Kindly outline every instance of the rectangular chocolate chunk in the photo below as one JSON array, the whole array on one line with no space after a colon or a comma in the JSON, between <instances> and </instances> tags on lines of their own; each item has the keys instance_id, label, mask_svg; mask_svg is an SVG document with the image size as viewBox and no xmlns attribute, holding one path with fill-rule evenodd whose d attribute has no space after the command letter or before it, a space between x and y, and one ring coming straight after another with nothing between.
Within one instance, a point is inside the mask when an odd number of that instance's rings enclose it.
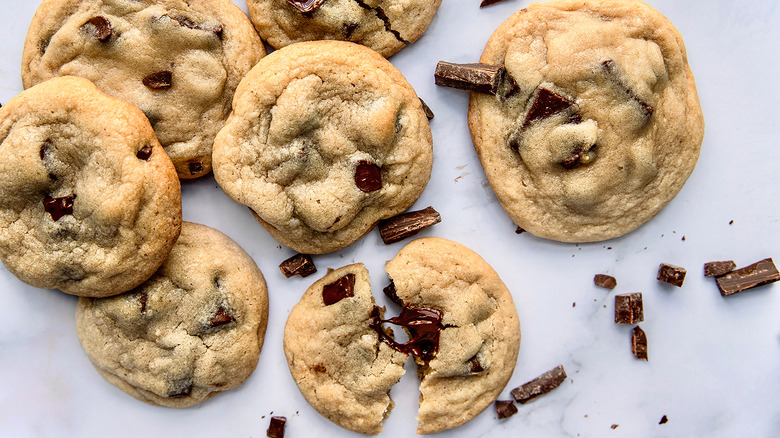
<instances>
[{"instance_id":1,"label":"rectangular chocolate chunk","mask_svg":"<svg viewBox=\"0 0 780 438\"><path fill-rule=\"evenodd\" d=\"M630 293L632 294L615 295L615 324L633 324L641 322L644 320L642 294L640 293Z\"/></svg>"},{"instance_id":2,"label":"rectangular chocolate chunk","mask_svg":"<svg viewBox=\"0 0 780 438\"><path fill-rule=\"evenodd\" d=\"M496 411L499 419L505 419L510 417L518 412L517 408L512 400L496 400Z\"/></svg>"},{"instance_id":3,"label":"rectangular chocolate chunk","mask_svg":"<svg viewBox=\"0 0 780 438\"><path fill-rule=\"evenodd\" d=\"M722 295L727 296L734 294L756 287L775 282L780 280L780 275L771 258L767 258L751 265L731 272L715 279L717 283Z\"/></svg>"},{"instance_id":4,"label":"rectangular chocolate chunk","mask_svg":"<svg viewBox=\"0 0 780 438\"><path fill-rule=\"evenodd\" d=\"M516 388L511 391L512 395L518 403L524 404L534 399L551 391L559 386L566 379L566 374L562 365L559 366L526 383L521 386Z\"/></svg>"},{"instance_id":5,"label":"rectangular chocolate chunk","mask_svg":"<svg viewBox=\"0 0 780 438\"><path fill-rule=\"evenodd\" d=\"M632 332L632 336L631 340L632 344L632 352L634 356L638 359L644 360L648 361L648 353L647 338L645 333L639 326L635 326Z\"/></svg>"},{"instance_id":6,"label":"rectangular chocolate chunk","mask_svg":"<svg viewBox=\"0 0 780 438\"><path fill-rule=\"evenodd\" d=\"M736 268L736 265L734 261L728 260L730 261L718 261L708 262L704 264L704 273L705 277L718 277L726 274L730 272Z\"/></svg>"},{"instance_id":7,"label":"rectangular chocolate chunk","mask_svg":"<svg viewBox=\"0 0 780 438\"><path fill-rule=\"evenodd\" d=\"M611 276L603 274L596 274L594 277L594 284L597 286L608 289L613 289L616 287L617 283L615 278Z\"/></svg>"},{"instance_id":8,"label":"rectangular chocolate chunk","mask_svg":"<svg viewBox=\"0 0 780 438\"><path fill-rule=\"evenodd\" d=\"M441 222L441 217L439 213L431 207L427 207L426 209L402 214L379 222L378 227L382 239L385 244L391 244L415 235L425 228Z\"/></svg>"},{"instance_id":9,"label":"rectangular chocolate chunk","mask_svg":"<svg viewBox=\"0 0 780 438\"><path fill-rule=\"evenodd\" d=\"M657 276L657 280L679 287L682 287L687 271L683 268L668 264L664 263L660 264Z\"/></svg>"},{"instance_id":10,"label":"rectangular chocolate chunk","mask_svg":"<svg viewBox=\"0 0 780 438\"><path fill-rule=\"evenodd\" d=\"M280 264L279 267L281 271L286 278L290 278L296 275L300 275L302 277L306 277L318 271L310 255L298 254L287 259Z\"/></svg>"},{"instance_id":11,"label":"rectangular chocolate chunk","mask_svg":"<svg viewBox=\"0 0 780 438\"><path fill-rule=\"evenodd\" d=\"M285 432L286 421L286 417L280 417L272 417L270 423L269 427L267 431L267 437L274 438L284 438Z\"/></svg>"},{"instance_id":12,"label":"rectangular chocolate chunk","mask_svg":"<svg viewBox=\"0 0 780 438\"><path fill-rule=\"evenodd\" d=\"M441 61L437 65L435 72L435 84L437 85L461 89L488 94L496 95L504 75L505 69L503 65L493 65L481 63L457 64Z\"/></svg>"}]
</instances>

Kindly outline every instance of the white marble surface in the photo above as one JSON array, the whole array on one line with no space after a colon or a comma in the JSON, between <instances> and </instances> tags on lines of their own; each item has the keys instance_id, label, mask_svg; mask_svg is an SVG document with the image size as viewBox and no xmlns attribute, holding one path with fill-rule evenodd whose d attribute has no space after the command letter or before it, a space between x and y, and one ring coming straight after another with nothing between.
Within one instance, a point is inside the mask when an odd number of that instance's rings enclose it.
<instances>
[{"instance_id":1,"label":"white marble surface","mask_svg":"<svg viewBox=\"0 0 780 438\"><path fill-rule=\"evenodd\" d=\"M432 123L436 158L431 182L415 208L432 205L442 213L443 222L422 234L454 239L474 249L492 264L512 291L524 333L515 374L501 396L508 399L510 389L561 363L570 376L559 389L522 407L516 416L500 422L491 408L467 425L439 436L544 437L772 437L780 432L780 284L722 299L713 281L702 276L703 262L733 258L740 267L773 255L780 261L780 212L777 181L780 141L773 128L778 126L780 13L777 1L654 0L650 3L670 18L684 35L708 126L698 166L678 196L655 218L628 236L602 243L571 245L537 239L527 233L518 235L491 191L474 152L466 125L467 93L433 86L436 61L476 62L489 35L508 15L530 3L526 0L511 0L480 10L478 0L446 0L425 36L391 59L437 114ZM282 329L288 313L312 279L284 279L276 266L293 253L272 240L244 208L231 202L210 177L183 184L184 219L213 226L231 236L253 256L266 276L270 293L269 329L256 373L242 386L194 408L179 410L150 406L133 399L104 381L91 366L76 338L73 317L76 299L59 292L29 288L0 267L0 436L150 436L264 437L270 414L288 416L287 437L357 437L328 422L306 404L289 374L282 350ZM22 91L19 70L23 39L38 1L3 0L0 24L0 102ZM356 261L367 263L376 292L387 283L383 266L403 245L384 246L374 231L344 251L314 258L321 272ZM614 294L643 291L646 320L642 325L649 339L649 362L636 360L629 349L630 327L612 323ZM418 392L414 370L412 366L392 394L397 404L381 436L414 436ZM675 263L690 270L681 290L661 284L654 278L659 262ZM619 285L614 292L594 287L591 277L600 272L616 275ZM669 423L658 425L664 414Z\"/></svg>"}]
</instances>

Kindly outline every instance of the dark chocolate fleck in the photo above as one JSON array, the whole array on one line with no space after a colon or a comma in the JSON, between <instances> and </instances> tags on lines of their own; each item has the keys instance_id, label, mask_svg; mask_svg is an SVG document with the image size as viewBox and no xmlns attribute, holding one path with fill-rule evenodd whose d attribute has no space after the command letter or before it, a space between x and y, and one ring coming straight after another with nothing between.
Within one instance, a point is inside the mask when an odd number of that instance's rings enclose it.
<instances>
[{"instance_id":1,"label":"dark chocolate fleck","mask_svg":"<svg viewBox=\"0 0 780 438\"><path fill-rule=\"evenodd\" d=\"M216 26L200 25L189 19L185 17L178 17L180 16L172 17L168 16L172 19L177 22L180 26L195 30L199 30L213 33L217 36L221 38L223 33L223 29L222 25L217 24Z\"/></svg>"},{"instance_id":2,"label":"dark chocolate fleck","mask_svg":"<svg viewBox=\"0 0 780 438\"><path fill-rule=\"evenodd\" d=\"M550 117L565 110L573 105L572 101L552 91L540 87L522 126L521 130L525 129L533 122L542 119Z\"/></svg>"},{"instance_id":3,"label":"dark chocolate fleck","mask_svg":"<svg viewBox=\"0 0 780 438\"><path fill-rule=\"evenodd\" d=\"M275 416L271 418L269 427L267 431L267 436L271 438L283 438L285 434L286 417Z\"/></svg>"},{"instance_id":4,"label":"dark chocolate fleck","mask_svg":"<svg viewBox=\"0 0 780 438\"><path fill-rule=\"evenodd\" d=\"M296 254L296 255L287 259L280 264L279 267L281 271L286 278L291 278L292 276L299 275L302 277L306 277L318 271L310 255L300 254Z\"/></svg>"},{"instance_id":5,"label":"dark chocolate fleck","mask_svg":"<svg viewBox=\"0 0 780 438\"><path fill-rule=\"evenodd\" d=\"M210 324L212 327L216 327L231 323L235 320L227 311L224 307L220 306L214 316L210 320Z\"/></svg>"},{"instance_id":6,"label":"dark chocolate fleck","mask_svg":"<svg viewBox=\"0 0 780 438\"><path fill-rule=\"evenodd\" d=\"M524 404L540 396L548 393L558 387L566 378L566 374L562 365L559 366L524 384L512 390L511 393L517 402Z\"/></svg>"},{"instance_id":7,"label":"dark chocolate fleck","mask_svg":"<svg viewBox=\"0 0 780 438\"><path fill-rule=\"evenodd\" d=\"M52 219L56 222L62 217L66 215L72 215L73 213L74 201L76 197L76 194L57 198L45 197L43 201L44 210L51 215Z\"/></svg>"},{"instance_id":8,"label":"dark chocolate fleck","mask_svg":"<svg viewBox=\"0 0 780 438\"><path fill-rule=\"evenodd\" d=\"M195 161L197 162L189 162L188 165L188 169L191 175L196 175L202 172L203 172L203 165L201 162Z\"/></svg>"},{"instance_id":9,"label":"dark chocolate fleck","mask_svg":"<svg viewBox=\"0 0 780 438\"><path fill-rule=\"evenodd\" d=\"M660 421L659 420L659 424L664 424L668 422L668 419L666 415L663 415Z\"/></svg>"},{"instance_id":10,"label":"dark chocolate fleck","mask_svg":"<svg viewBox=\"0 0 780 438\"><path fill-rule=\"evenodd\" d=\"M594 277L594 284L600 287L609 289L613 289L617 286L617 282L615 278L611 276L603 274L596 274Z\"/></svg>"},{"instance_id":11,"label":"dark chocolate fleck","mask_svg":"<svg viewBox=\"0 0 780 438\"><path fill-rule=\"evenodd\" d=\"M102 42L107 42L111 37L113 33L111 22L103 16L96 16L87 21L82 27L95 37L97 39Z\"/></svg>"},{"instance_id":12,"label":"dark chocolate fleck","mask_svg":"<svg viewBox=\"0 0 780 438\"><path fill-rule=\"evenodd\" d=\"M708 262L704 264L704 277L718 277L726 274L730 272L736 268L736 265L734 261L728 260L730 261L718 261Z\"/></svg>"},{"instance_id":13,"label":"dark chocolate fleck","mask_svg":"<svg viewBox=\"0 0 780 438\"><path fill-rule=\"evenodd\" d=\"M165 70L150 74L143 78L142 83L148 88L154 90L162 90L169 89L172 85L172 71Z\"/></svg>"},{"instance_id":14,"label":"dark chocolate fleck","mask_svg":"<svg viewBox=\"0 0 780 438\"><path fill-rule=\"evenodd\" d=\"M638 359L648 361L648 349L647 338L645 333L639 326L635 326L632 331L632 339L631 337L632 351L633 355Z\"/></svg>"},{"instance_id":15,"label":"dark chocolate fleck","mask_svg":"<svg viewBox=\"0 0 780 438\"><path fill-rule=\"evenodd\" d=\"M358 163L355 172L355 176L354 178L356 186L363 192L371 192L379 190L382 188L382 181L381 168L376 164L363 160Z\"/></svg>"},{"instance_id":16,"label":"dark chocolate fleck","mask_svg":"<svg viewBox=\"0 0 780 438\"><path fill-rule=\"evenodd\" d=\"M615 298L615 324L634 324L644 321L642 295L641 293L630 293L632 294L616 295Z\"/></svg>"},{"instance_id":17,"label":"dark chocolate fleck","mask_svg":"<svg viewBox=\"0 0 780 438\"><path fill-rule=\"evenodd\" d=\"M517 408L512 400L505 400L507 401L500 400L496 400L496 411L499 419L505 419L510 417L518 412Z\"/></svg>"},{"instance_id":18,"label":"dark chocolate fleck","mask_svg":"<svg viewBox=\"0 0 780 438\"><path fill-rule=\"evenodd\" d=\"M145 293L141 293L138 295L138 299L140 306L140 312L143 313L146 311L147 304L148 300L148 295Z\"/></svg>"},{"instance_id":19,"label":"dark chocolate fleck","mask_svg":"<svg viewBox=\"0 0 780 438\"><path fill-rule=\"evenodd\" d=\"M136 155L138 159L142 160L147 161L151 158L152 152L153 151L152 147L147 145L138 151Z\"/></svg>"},{"instance_id":20,"label":"dark chocolate fleck","mask_svg":"<svg viewBox=\"0 0 780 438\"><path fill-rule=\"evenodd\" d=\"M720 277L715 278L722 295L727 296L734 294L756 287L775 282L780 280L780 275L771 258L767 258L751 265L731 272Z\"/></svg>"},{"instance_id":21,"label":"dark chocolate fleck","mask_svg":"<svg viewBox=\"0 0 780 438\"><path fill-rule=\"evenodd\" d=\"M326 306L332 305L337 303L343 299L354 296L354 288L356 279L355 274L348 274L329 284L328 284L323 287L323 301Z\"/></svg>"},{"instance_id":22,"label":"dark chocolate fleck","mask_svg":"<svg viewBox=\"0 0 780 438\"><path fill-rule=\"evenodd\" d=\"M370 325L377 332L379 339L391 346L395 350L418 357L426 363L433 359L438 351L440 334L441 330L446 327L442 326L443 315L440 310L423 307L413 307L409 306L402 308L400 315L386 320L381 320L379 309L375 306L372 316L374 321ZM405 327L409 334L409 341L403 344L397 342L383 330L382 322L398 325Z\"/></svg>"},{"instance_id":23,"label":"dark chocolate fleck","mask_svg":"<svg viewBox=\"0 0 780 438\"><path fill-rule=\"evenodd\" d=\"M342 26L343 34L344 32L345 39L349 40L355 31L359 26L359 24L357 23L344 23Z\"/></svg>"},{"instance_id":24,"label":"dark chocolate fleck","mask_svg":"<svg viewBox=\"0 0 780 438\"><path fill-rule=\"evenodd\" d=\"M441 217L439 213L431 207L427 207L426 209L422 210L405 213L379 222L378 227L382 239L385 244L391 244L415 235L425 228L441 222Z\"/></svg>"},{"instance_id":25,"label":"dark chocolate fleck","mask_svg":"<svg viewBox=\"0 0 780 438\"><path fill-rule=\"evenodd\" d=\"M620 426L617 424L612 424L611 426L611 430L612 428L613 430L618 428Z\"/></svg>"},{"instance_id":26,"label":"dark chocolate fleck","mask_svg":"<svg viewBox=\"0 0 780 438\"><path fill-rule=\"evenodd\" d=\"M496 95L498 91L504 76L505 70L504 65L493 65L481 63L457 64L441 61L437 65L434 76L436 85L461 89L488 94Z\"/></svg>"},{"instance_id":27,"label":"dark chocolate fleck","mask_svg":"<svg viewBox=\"0 0 780 438\"><path fill-rule=\"evenodd\" d=\"M660 264L657 276L658 280L678 287L682 287L687 271L683 268L668 264L664 263Z\"/></svg>"}]
</instances>

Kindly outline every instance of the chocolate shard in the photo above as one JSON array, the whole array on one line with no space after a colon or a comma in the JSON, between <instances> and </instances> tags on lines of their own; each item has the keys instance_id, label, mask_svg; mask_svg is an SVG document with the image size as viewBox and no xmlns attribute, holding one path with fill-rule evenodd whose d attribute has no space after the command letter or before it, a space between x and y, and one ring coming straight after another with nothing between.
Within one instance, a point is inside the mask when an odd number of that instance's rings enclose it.
<instances>
[{"instance_id":1,"label":"chocolate shard","mask_svg":"<svg viewBox=\"0 0 780 438\"><path fill-rule=\"evenodd\" d=\"M356 278L355 274L347 274L334 282L326 285L323 288L323 301L326 306L332 305L337 303L343 299L354 296L354 289Z\"/></svg>"},{"instance_id":2,"label":"chocolate shard","mask_svg":"<svg viewBox=\"0 0 780 438\"><path fill-rule=\"evenodd\" d=\"M107 42L111 37L113 33L111 22L103 16L96 16L87 21L82 27L99 41L102 42Z\"/></svg>"},{"instance_id":3,"label":"chocolate shard","mask_svg":"<svg viewBox=\"0 0 780 438\"><path fill-rule=\"evenodd\" d=\"M361 160L356 167L354 180L357 187L362 191L367 193L379 190L382 188L381 168L377 164L362 160Z\"/></svg>"},{"instance_id":4,"label":"chocolate shard","mask_svg":"<svg viewBox=\"0 0 780 438\"><path fill-rule=\"evenodd\" d=\"M395 304L401 307L405 306L404 305L403 301L398 297L394 282L393 283L392 279L389 285L383 289L384 294Z\"/></svg>"},{"instance_id":5,"label":"chocolate shard","mask_svg":"<svg viewBox=\"0 0 780 438\"><path fill-rule=\"evenodd\" d=\"M300 254L296 254L296 255L287 259L280 264L279 267L281 271L286 278L290 278L296 275L300 275L302 277L306 277L318 271L310 255Z\"/></svg>"},{"instance_id":6,"label":"chocolate shard","mask_svg":"<svg viewBox=\"0 0 780 438\"><path fill-rule=\"evenodd\" d=\"M631 337L632 351L633 355L638 359L648 361L648 351L647 338L645 333L639 326L635 326L632 331L632 339Z\"/></svg>"},{"instance_id":7,"label":"chocolate shard","mask_svg":"<svg viewBox=\"0 0 780 438\"><path fill-rule=\"evenodd\" d=\"M284 438L286 422L286 417L275 416L271 418L268 430L267 431L267 437L274 438Z\"/></svg>"},{"instance_id":8,"label":"chocolate shard","mask_svg":"<svg viewBox=\"0 0 780 438\"><path fill-rule=\"evenodd\" d=\"M446 327L442 325L443 314L440 310L431 308L407 306L401 310L400 315L386 320L380 319L380 311L376 306L372 314L373 320L370 325L377 332L379 339L386 343L392 348L403 353L412 355L427 363L435 357L439 347L440 331ZM405 327L409 334L409 341L403 344L396 342L392 336L385 332L382 326L383 322L389 323Z\"/></svg>"},{"instance_id":9,"label":"chocolate shard","mask_svg":"<svg viewBox=\"0 0 780 438\"><path fill-rule=\"evenodd\" d=\"M482 0L481 5L480 3L480 8L498 3L506 0Z\"/></svg>"},{"instance_id":10,"label":"chocolate shard","mask_svg":"<svg viewBox=\"0 0 780 438\"><path fill-rule=\"evenodd\" d=\"M496 400L496 412L499 419L505 419L510 417L518 412L517 408L512 400Z\"/></svg>"},{"instance_id":11,"label":"chocolate shard","mask_svg":"<svg viewBox=\"0 0 780 438\"><path fill-rule=\"evenodd\" d=\"M150 74L143 78L142 83L148 88L154 90L162 90L169 89L172 85L172 71L165 70Z\"/></svg>"},{"instance_id":12,"label":"chocolate shard","mask_svg":"<svg viewBox=\"0 0 780 438\"><path fill-rule=\"evenodd\" d=\"M704 264L704 277L718 277L726 274L730 272L736 268L736 265L734 261L728 260L730 261L718 261L708 262Z\"/></svg>"},{"instance_id":13,"label":"chocolate shard","mask_svg":"<svg viewBox=\"0 0 780 438\"><path fill-rule=\"evenodd\" d=\"M221 38L224 30L222 25L208 26L210 25L201 25L185 17L176 16L172 17L168 16L172 19L177 22L180 26L195 30L199 30L213 33Z\"/></svg>"},{"instance_id":14,"label":"chocolate shard","mask_svg":"<svg viewBox=\"0 0 780 438\"><path fill-rule=\"evenodd\" d=\"M432 120L435 116L431 109L425 102L422 98L419 98L420 102L421 102L422 108L428 120Z\"/></svg>"},{"instance_id":15,"label":"chocolate shard","mask_svg":"<svg viewBox=\"0 0 780 438\"><path fill-rule=\"evenodd\" d=\"M723 296L728 296L756 287L775 282L780 280L780 274L777 269L771 258L767 258L751 265L740 269L735 270L715 279Z\"/></svg>"},{"instance_id":16,"label":"chocolate shard","mask_svg":"<svg viewBox=\"0 0 780 438\"><path fill-rule=\"evenodd\" d=\"M512 390L511 394L518 403L524 404L540 396L548 393L558 387L566 379L566 374L562 365L559 366L524 384Z\"/></svg>"},{"instance_id":17,"label":"chocolate shard","mask_svg":"<svg viewBox=\"0 0 780 438\"><path fill-rule=\"evenodd\" d=\"M683 285L684 280L687 273L686 269L676 266L668 264L664 263L660 264L657 276L657 280L679 287Z\"/></svg>"},{"instance_id":18,"label":"chocolate shard","mask_svg":"<svg viewBox=\"0 0 780 438\"><path fill-rule=\"evenodd\" d=\"M138 151L136 155L138 159L142 160L147 161L151 158L152 152L153 151L152 147L147 145Z\"/></svg>"},{"instance_id":19,"label":"chocolate shard","mask_svg":"<svg viewBox=\"0 0 780 438\"><path fill-rule=\"evenodd\" d=\"M615 324L635 324L644 321L642 294L640 293L630 293L632 294L615 295Z\"/></svg>"},{"instance_id":20,"label":"chocolate shard","mask_svg":"<svg viewBox=\"0 0 780 438\"><path fill-rule=\"evenodd\" d=\"M235 321L235 320L227 311L224 307L220 306L214 316L210 319L210 323L211 327L216 327L224 325L229 323Z\"/></svg>"},{"instance_id":21,"label":"chocolate shard","mask_svg":"<svg viewBox=\"0 0 780 438\"><path fill-rule=\"evenodd\" d=\"M203 172L203 163L199 162L200 161L196 161L194 162L189 162L188 165L188 169L191 175L196 175L202 172Z\"/></svg>"},{"instance_id":22,"label":"chocolate shard","mask_svg":"<svg viewBox=\"0 0 780 438\"><path fill-rule=\"evenodd\" d=\"M567 109L574 104L572 101L552 91L544 88L539 88L535 98L522 126L521 130L526 129L532 122L550 117Z\"/></svg>"},{"instance_id":23,"label":"chocolate shard","mask_svg":"<svg viewBox=\"0 0 780 438\"><path fill-rule=\"evenodd\" d=\"M382 239L385 244L391 244L415 235L425 228L441 222L441 217L439 213L430 206L422 210L405 213L379 222L378 227Z\"/></svg>"},{"instance_id":24,"label":"chocolate shard","mask_svg":"<svg viewBox=\"0 0 780 438\"><path fill-rule=\"evenodd\" d=\"M74 201L76 197L76 194L57 198L45 197L43 201L44 211L50 214L52 218L55 222L64 216L73 214Z\"/></svg>"},{"instance_id":25,"label":"chocolate shard","mask_svg":"<svg viewBox=\"0 0 780 438\"><path fill-rule=\"evenodd\" d=\"M493 65L481 63L458 64L440 61L437 66L434 74L436 85L462 89L487 94L496 95L498 91L505 73L505 69L503 65Z\"/></svg>"},{"instance_id":26,"label":"chocolate shard","mask_svg":"<svg viewBox=\"0 0 780 438\"><path fill-rule=\"evenodd\" d=\"M326 0L286 0L288 4L296 8L299 12L304 13L309 13L320 7Z\"/></svg>"},{"instance_id":27,"label":"chocolate shard","mask_svg":"<svg viewBox=\"0 0 780 438\"><path fill-rule=\"evenodd\" d=\"M617 282L615 278L611 276L603 274L596 274L594 277L594 284L597 286L608 289L613 289L617 286Z\"/></svg>"},{"instance_id":28,"label":"chocolate shard","mask_svg":"<svg viewBox=\"0 0 780 438\"><path fill-rule=\"evenodd\" d=\"M485 370L484 368L475 355L469 362L470 366L470 373L476 374L479 373L483 372Z\"/></svg>"}]
</instances>

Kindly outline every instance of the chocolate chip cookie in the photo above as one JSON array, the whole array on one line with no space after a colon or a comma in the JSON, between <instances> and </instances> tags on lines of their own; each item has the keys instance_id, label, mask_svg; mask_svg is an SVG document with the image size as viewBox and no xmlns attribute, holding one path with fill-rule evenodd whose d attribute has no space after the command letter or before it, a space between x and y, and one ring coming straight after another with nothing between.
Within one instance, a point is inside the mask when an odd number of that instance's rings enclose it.
<instances>
[{"instance_id":1,"label":"chocolate chip cookie","mask_svg":"<svg viewBox=\"0 0 780 438\"><path fill-rule=\"evenodd\" d=\"M442 0L246 0L250 17L262 38L275 48L280 48L296 42L316 40L338 40L355 42L371 48L387 58L417 40L425 31L433 19Z\"/></svg>"},{"instance_id":2,"label":"chocolate chip cookie","mask_svg":"<svg viewBox=\"0 0 780 438\"><path fill-rule=\"evenodd\" d=\"M236 243L220 232L202 225L184 222L180 237L163 266L147 282L130 292L110 298L80 298L76 312L76 324L78 336L85 351L98 372L108 381L133 397L151 404L172 407L188 407L202 402L224 391L237 387L247 379L255 369L264 338L268 312L268 298L264 278L254 262Z\"/></svg>"},{"instance_id":3,"label":"chocolate chip cookie","mask_svg":"<svg viewBox=\"0 0 780 438\"><path fill-rule=\"evenodd\" d=\"M506 66L503 88L495 95L472 93L469 111L469 124L475 146L490 183L504 209L520 227L540 237L567 242L600 241L628 233L652 218L677 194L695 167L704 135L704 120L682 37L666 17L638 0L558 0L533 4L510 17L491 37L482 55L481 63Z\"/></svg>"},{"instance_id":4,"label":"chocolate chip cookie","mask_svg":"<svg viewBox=\"0 0 780 438\"><path fill-rule=\"evenodd\" d=\"M149 119L161 143L174 162L180 178L195 178L210 172L213 140L229 114L234 91L241 78L265 54L263 44L245 14L230 0L44 0L36 12L28 32L23 53L22 79L26 88L56 76L71 75L84 77L94 82L101 90L139 106Z\"/></svg>"},{"instance_id":5,"label":"chocolate chip cookie","mask_svg":"<svg viewBox=\"0 0 780 438\"><path fill-rule=\"evenodd\" d=\"M441 238L415 239L385 266L392 282L384 291L401 309L398 316L385 319L371 296L368 274L362 265L353 265L331 272L308 289L301 300L292 310L285 329L284 347L292 375L304 396L316 410L335 423L350 430L370 434L378 433L393 404L388 395L391 387L403 374L402 366L408 356L415 357L421 382L417 432L421 434L434 433L457 427L469 421L493 403L512 375L516 363L520 339L519 321L510 292L492 268L474 252L457 243ZM400 343L393 335L392 326L405 328L410 340Z\"/></svg>"},{"instance_id":6,"label":"chocolate chip cookie","mask_svg":"<svg viewBox=\"0 0 780 438\"><path fill-rule=\"evenodd\" d=\"M26 283L41 288L57 288L74 295L97 297L115 295L136 287L150 277L164 261L179 234L181 226L181 198L179 181L172 163L157 140L147 119L135 106L101 93L89 80L73 77L61 77L40 84L21 93L0 109L0 257L8 270Z\"/></svg>"},{"instance_id":7,"label":"chocolate chip cookie","mask_svg":"<svg viewBox=\"0 0 780 438\"><path fill-rule=\"evenodd\" d=\"M276 240L298 252L310 254L327 253L347 246L368 232L379 220L399 214L412 206L428 182L432 164L432 139L429 124L416 93L397 69L374 51L354 43L331 41L297 43L274 52L262 60L243 80L236 91L233 113L215 140L213 159L215 179L227 195L237 203L250 207L258 220Z\"/></svg>"}]
</instances>

